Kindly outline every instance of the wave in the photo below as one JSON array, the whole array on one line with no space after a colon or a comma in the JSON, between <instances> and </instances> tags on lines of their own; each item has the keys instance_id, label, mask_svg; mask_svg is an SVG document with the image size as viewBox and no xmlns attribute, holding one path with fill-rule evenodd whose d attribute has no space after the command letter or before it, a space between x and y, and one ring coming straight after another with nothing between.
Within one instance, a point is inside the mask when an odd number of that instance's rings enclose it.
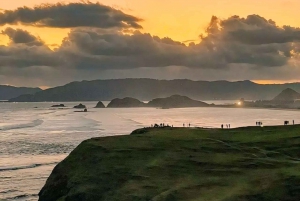
<instances>
[{"instance_id":1,"label":"wave","mask_svg":"<svg viewBox=\"0 0 300 201\"><path fill-rule=\"evenodd\" d=\"M0 127L0 130L3 131L18 129L30 128L35 127L41 125L44 121L40 119L37 119L33 121L32 122L23 124L19 124L4 126Z\"/></svg>"},{"instance_id":2,"label":"wave","mask_svg":"<svg viewBox=\"0 0 300 201\"><path fill-rule=\"evenodd\" d=\"M27 165L23 166L5 167L3 167L1 168L0 166L0 172L9 171L13 171L25 169L29 169L36 168L42 166L55 165L59 162L52 162L52 163L36 164Z\"/></svg>"}]
</instances>

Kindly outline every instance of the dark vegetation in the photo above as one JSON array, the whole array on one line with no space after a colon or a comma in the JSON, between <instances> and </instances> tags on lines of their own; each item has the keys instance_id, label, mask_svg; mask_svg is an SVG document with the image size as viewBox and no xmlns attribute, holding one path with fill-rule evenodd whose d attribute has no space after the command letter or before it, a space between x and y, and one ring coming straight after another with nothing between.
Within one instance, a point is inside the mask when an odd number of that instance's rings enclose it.
<instances>
[{"instance_id":1,"label":"dark vegetation","mask_svg":"<svg viewBox=\"0 0 300 201\"><path fill-rule=\"evenodd\" d=\"M82 143L63 161L56 166L40 194L40 201L69 201L73 200L82 201L120 200L125 201L146 201L150 200L159 201L195 200L204 201L300 201L300 126L280 126L278 127L253 127L233 129L161 128L147 128L134 131L132 135L128 136L111 137L90 139Z\"/></svg>"}]
</instances>

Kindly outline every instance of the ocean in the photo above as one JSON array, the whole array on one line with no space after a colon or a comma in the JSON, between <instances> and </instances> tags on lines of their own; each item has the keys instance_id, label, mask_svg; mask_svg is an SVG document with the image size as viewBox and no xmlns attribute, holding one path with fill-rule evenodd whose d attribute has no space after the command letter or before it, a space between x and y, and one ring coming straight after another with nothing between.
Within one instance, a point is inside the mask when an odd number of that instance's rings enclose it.
<instances>
[{"instance_id":1,"label":"ocean","mask_svg":"<svg viewBox=\"0 0 300 201\"><path fill-rule=\"evenodd\" d=\"M156 123L163 123L175 126L181 126L191 124L192 127L197 127L218 128L223 124L230 124L232 128L246 126L255 126L255 122L260 121L265 125L282 125L285 120L295 120L295 123L300 123L299 111L287 110L254 109L232 108L195 108L173 109L140 108L112 109L107 108L103 109L95 109L96 102L84 102L83 104L87 105L89 112L85 113L74 112L73 106L79 103L64 103L67 107L63 109L53 108L51 106L58 103L0 103L0 200L18 200L34 201L38 200L38 193L44 184L56 164L62 160L77 146L84 140L95 137L100 137L122 135L127 135L137 128L146 127ZM211 101L209 103L219 103L221 102Z\"/></svg>"}]
</instances>

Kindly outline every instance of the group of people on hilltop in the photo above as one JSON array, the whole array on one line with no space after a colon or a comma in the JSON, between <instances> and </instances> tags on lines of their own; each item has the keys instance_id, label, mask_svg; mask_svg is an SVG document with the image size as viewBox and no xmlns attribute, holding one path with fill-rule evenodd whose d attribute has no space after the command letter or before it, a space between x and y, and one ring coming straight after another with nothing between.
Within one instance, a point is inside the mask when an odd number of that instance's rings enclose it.
<instances>
[{"instance_id":1,"label":"group of people on hilltop","mask_svg":"<svg viewBox=\"0 0 300 201\"><path fill-rule=\"evenodd\" d=\"M159 124L151 124L151 128L159 128L172 127L168 124L161 123ZM173 125L172 126L173 128Z\"/></svg>"},{"instance_id":2,"label":"group of people on hilltop","mask_svg":"<svg viewBox=\"0 0 300 201\"><path fill-rule=\"evenodd\" d=\"M187 127L191 127L191 126L190 122L188 125L187 123ZM186 123L183 123L183 127L186 127L185 124Z\"/></svg>"},{"instance_id":3,"label":"group of people on hilltop","mask_svg":"<svg viewBox=\"0 0 300 201\"><path fill-rule=\"evenodd\" d=\"M226 124L226 128L229 129L231 128L231 125L230 124ZM224 129L224 124L222 124L221 127L221 129Z\"/></svg>"},{"instance_id":4,"label":"group of people on hilltop","mask_svg":"<svg viewBox=\"0 0 300 201\"><path fill-rule=\"evenodd\" d=\"M256 126L263 126L263 123L261 122L256 122Z\"/></svg>"}]
</instances>

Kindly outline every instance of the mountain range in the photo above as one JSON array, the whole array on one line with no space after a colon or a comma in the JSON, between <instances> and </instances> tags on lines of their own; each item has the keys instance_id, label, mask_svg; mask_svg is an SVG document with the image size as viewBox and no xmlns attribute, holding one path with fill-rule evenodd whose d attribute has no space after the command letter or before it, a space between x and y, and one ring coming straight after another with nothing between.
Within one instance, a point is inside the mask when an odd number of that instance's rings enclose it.
<instances>
[{"instance_id":1,"label":"mountain range","mask_svg":"<svg viewBox=\"0 0 300 201\"><path fill-rule=\"evenodd\" d=\"M115 98L131 97L146 101L151 99L165 97L177 94L200 100L236 100L242 98L246 100L271 100L287 87L300 92L300 83L280 84L269 84L265 85L252 82L247 80L234 82L224 81L195 81L183 79L179 80L164 80L146 79L142 78L140 79L123 79L101 80L74 82L61 86L52 88L38 92L34 94L21 95L21 96L9 100L13 102L33 102L54 101L58 102L69 101L109 101Z\"/></svg>"},{"instance_id":2,"label":"mountain range","mask_svg":"<svg viewBox=\"0 0 300 201\"><path fill-rule=\"evenodd\" d=\"M40 91L42 90L39 88L35 88L17 87L4 85L0 85L0 100L9 100L9 99L17 97L24 94L33 94Z\"/></svg>"}]
</instances>

